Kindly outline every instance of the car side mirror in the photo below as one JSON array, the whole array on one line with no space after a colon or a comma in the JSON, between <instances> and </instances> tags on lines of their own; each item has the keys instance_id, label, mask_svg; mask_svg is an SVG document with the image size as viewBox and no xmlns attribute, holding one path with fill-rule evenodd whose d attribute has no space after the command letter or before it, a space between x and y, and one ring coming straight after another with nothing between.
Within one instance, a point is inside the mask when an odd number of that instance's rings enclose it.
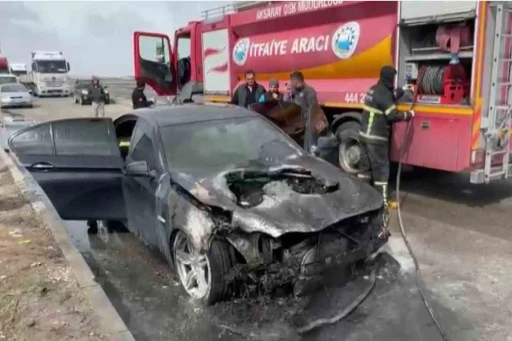
<instances>
[{"instance_id":1,"label":"car side mirror","mask_svg":"<svg viewBox=\"0 0 512 341\"><path fill-rule=\"evenodd\" d=\"M106 85L103 86L104 90L105 89L109 87Z\"/></svg>"},{"instance_id":2,"label":"car side mirror","mask_svg":"<svg viewBox=\"0 0 512 341\"><path fill-rule=\"evenodd\" d=\"M146 161L133 161L135 162L128 163L124 168L123 172L126 176L137 177L141 177L154 178L156 177L156 173L154 170L150 170L148 165Z\"/></svg>"}]
</instances>

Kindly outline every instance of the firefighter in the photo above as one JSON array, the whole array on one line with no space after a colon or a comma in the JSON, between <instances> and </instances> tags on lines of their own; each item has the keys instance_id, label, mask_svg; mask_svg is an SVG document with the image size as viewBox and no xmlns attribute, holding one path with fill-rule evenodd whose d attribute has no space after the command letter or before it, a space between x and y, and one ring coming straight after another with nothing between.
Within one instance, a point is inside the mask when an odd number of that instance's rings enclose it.
<instances>
[{"instance_id":1,"label":"firefighter","mask_svg":"<svg viewBox=\"0 0 512 341\"><path fill-rule=\"evenodd\" d=\"M275 100L279 101L283 100L283 95L279 90L279 81L275 79L271 79L269 82L269 90L260 96L259 101L260 103Z\"/></svg>"},{"instance_id":2,"label":"firefighter","mask_svg":"<svg viewBox=\"0 0 512 341\"><path fill-rule=\"evenodd\" d=\"M137 80L136 84L136 88L133 90L132 95L132 99L133 109L146 108L154 104L150 101L148 101L144 93L145 86L145 82L142 80Z\"/></svg>"},{"instance_id":3,"label":"firefighter","mask_svg":"<svg viewBox=\"0 0 512 341\"><path fill-rule=\"evenodd\" d=\"M402 92L396 93L394 87L394 80L397 72L393 66L384 66L380 72L380 77L377 83L369 89L366 95L362 116L361 127L359 132L361 144L365 152L363 153L361 163L361 172L356 176L366 182L373 183L374 187L382 193L384 204L387 211L388 206L387 195L390 163L389 156L389 139L391 131L391 125L396 122L403 121L410 121L414 116L414 111L411 110L403 112L398 111L395 104L397 96Z\"/></svg>"},{"instance_id":4,"label":"firefighter","mask_svg":"<svg viewBox=\"0 0 512 341\"><path fill-rule=\"evenodd\" d=\"M94 110L95 117L105 117L105 93L103 88L100 84L99 78L94 76L93 75L91 86L89 89L89 94L91 98L93 110Z\"/></svg>"},{"instance_id":5,"label":"firefighter","mask_svg":"<svg viewBox=\"0 0 512 341\"><path fill-rule=\"evenodd\" d=\"M318 104L317 94L313 87L310 86L305 83L303 74L299 71L296 71L290 74L291 91L290 100L300 106L302 110L302 115L306 121L308 117L309 111L313 105Z\"/></svg>"},{"instance_id":6,"label":"firefighter","mask_svg":"<svg viewBox=\"0 0 512 341\"><path fill-rule=\"evenodd\" d=\"M244 72L245 80L245 84L238 86L233 95L230 103L243 107L248 108L252 104L257 103L259 99L266 91L264 87L256 82L255 76L255 72L252 70L248 70Z\"/></svg>"}]
</instances>

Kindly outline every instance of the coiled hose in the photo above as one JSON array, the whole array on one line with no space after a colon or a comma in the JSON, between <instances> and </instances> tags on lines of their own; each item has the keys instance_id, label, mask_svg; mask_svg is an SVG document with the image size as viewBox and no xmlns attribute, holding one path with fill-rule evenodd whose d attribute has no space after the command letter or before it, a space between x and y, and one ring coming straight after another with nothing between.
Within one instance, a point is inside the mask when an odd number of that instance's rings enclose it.
<instances>
[{"instance_id":1,"label":"coiled hose","mask_svg":"<svg viewBox=\"0 0 512 341\"><path fill-rule=\"evenodd\" d=\"M418 76L418 82L417 84L422 94L429 95L443 95L444 91L443 80L445 72L447 67L440 65L423 65L420 69Z\"/></svg>"}]
</instances>

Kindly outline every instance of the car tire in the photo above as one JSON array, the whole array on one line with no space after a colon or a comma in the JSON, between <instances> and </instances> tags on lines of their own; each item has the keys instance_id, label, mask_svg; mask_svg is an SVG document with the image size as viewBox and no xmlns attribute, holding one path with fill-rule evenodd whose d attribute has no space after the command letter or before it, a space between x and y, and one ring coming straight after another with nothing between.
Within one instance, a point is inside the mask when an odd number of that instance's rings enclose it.
<instances>
[{"instance_id":1,"label":"car tire","mask_svg":"<svg viewBox=\"0 0 512 341\"><path fill-rule=\"evenodd\" d=\"M189 236L180 230L176 234L173 240L172 251L173 262L175 265L177 273L183 288L188 295L206 305L210 305L228 298L232 291L232 286L231 281L227 280L226 276L232 268L232 263L229 254L229 244L223 240L215 238L212 242L209 250L204 254L200 254L192 257L204 257L205 261L205 266L207 270L204 274L207 287L201 290L199 282L196 278L197 290L189 287L194 283L187 287L187 279L191 275L186 271L195 272L197 277L197 271L193 269L197 266L188 266L189 271L183 260L187 259L185 255L188 251L183 247L186 239L186 244L188 249L192 248L190 241ZM202 261L197 262L202 264Z\"/></svg>"},{"instance_id":2,"label":"car tire","mask_svg":"<svg viewBox=\"0 0 512 341\"><path fill-rule=\"evenodd\" d=\"M351 120L340 125L336 130L335 134L338 140L338 162L341 169L345 172L352 174L357 174L359 171L359 163L361 156L364 152L360 143L359 140L360 123L356 121Z\"/></svg>"}]
</instances>

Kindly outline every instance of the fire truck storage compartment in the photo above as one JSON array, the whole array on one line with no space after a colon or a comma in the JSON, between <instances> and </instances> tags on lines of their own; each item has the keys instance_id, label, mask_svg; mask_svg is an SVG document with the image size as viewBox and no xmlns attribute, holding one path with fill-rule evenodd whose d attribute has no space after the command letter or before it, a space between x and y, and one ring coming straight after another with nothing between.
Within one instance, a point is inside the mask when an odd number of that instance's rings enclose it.
<instances>
[{"instance_id":1,"label":"fire truck storage compartment","mask_svg":"<svg viewBox=\"0 0 512 341\"><path fill-rule=\"evenodd\" d=\"M406 83L418 85L418 93L417 102L422 104L445 105L470 105L471 76L473 65L473 47L475 23L475 19L466 19L468 20L445 23L433 23L414 25L402 25L400 29L398 77L399 86Z\"/></svg>"},{"instance_id":2,"label":"fire truck storage compartment","mask_svg":"<svg viewBox=\"0 0 512 341\"><path fill-rule=\"evenodd\" d=\"M459 110L469 109L472 78L474 43L475 18L467 18L459 20L437 22L401 24L399 28L398 63L398 85L402 86L406 83L417 84L418 90L415 109L417 116L412 123L410 146L404 160L407 164L457 172L462 170L469 165L469 153L464 148L471 137L471 115L450 115L450 109ZM397 153L406 126L397 126L394 133L392 159L398 159Z\"/></svg>"}]
</instances>

